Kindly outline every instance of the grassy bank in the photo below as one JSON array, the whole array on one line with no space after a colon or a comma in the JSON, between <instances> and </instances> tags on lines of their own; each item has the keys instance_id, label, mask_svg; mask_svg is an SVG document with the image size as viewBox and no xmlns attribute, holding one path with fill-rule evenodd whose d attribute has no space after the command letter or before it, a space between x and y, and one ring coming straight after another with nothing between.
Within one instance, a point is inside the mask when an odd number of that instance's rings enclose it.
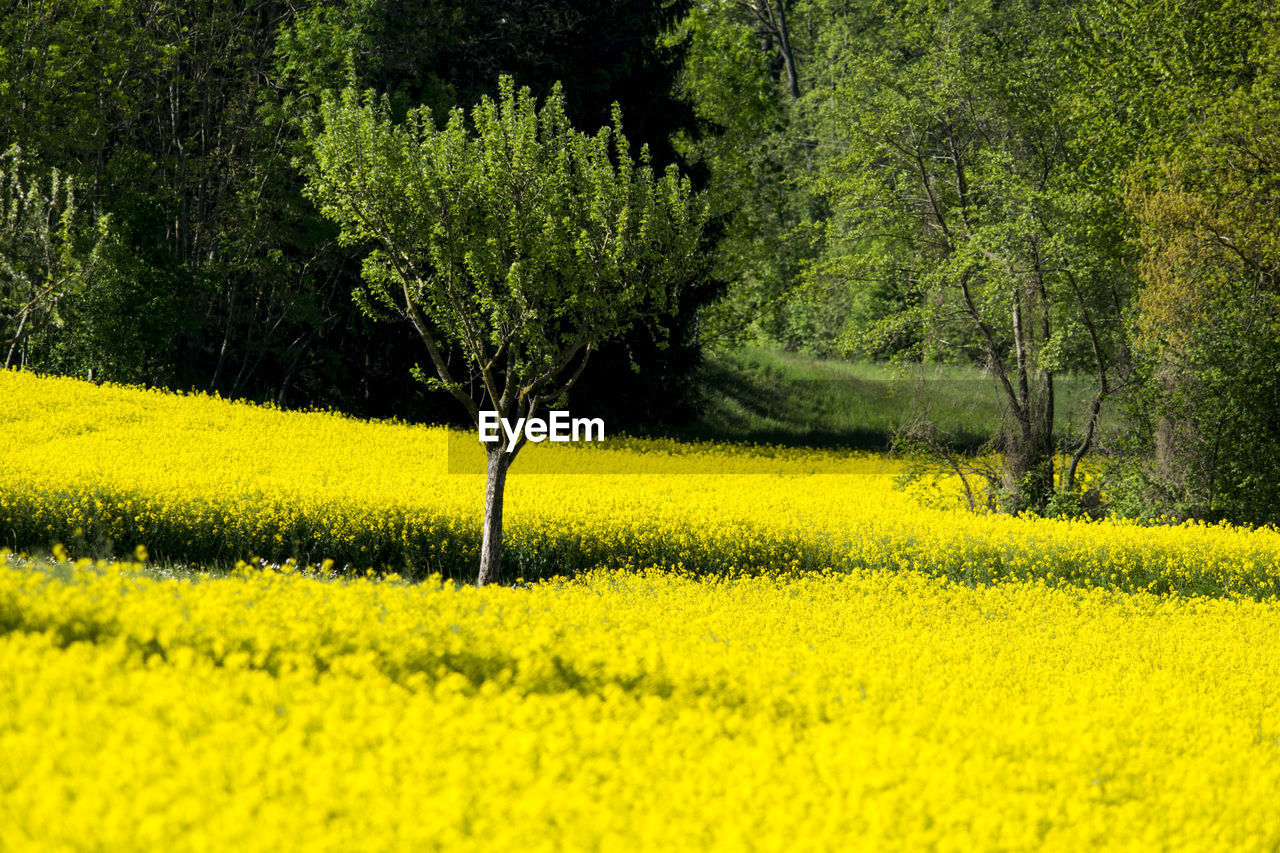
<instances>
[{"instance_id":1,"label":"grassy bank","mask_svg":"<svg viewBox=\"0 0 1280 853\"><path fill-rule=\"evenodd\" d=\"M689 438L820 447L844 447L877 451L887 449L897 428L920 419L930 420L958 449L975 450L1001 429L1008 416L1005 402L992 377L973 367L937 365L896 366L826 359L759 348L750 348L710 357L706 365L707 406L701 418L674 434ZM1093 389L1088 377L1068 376L1057 380L1056 428L1061 436L1080 430ZM1104 426L1115 420L1114 413L1107 411Z\"/></svg>"}]
</instances>

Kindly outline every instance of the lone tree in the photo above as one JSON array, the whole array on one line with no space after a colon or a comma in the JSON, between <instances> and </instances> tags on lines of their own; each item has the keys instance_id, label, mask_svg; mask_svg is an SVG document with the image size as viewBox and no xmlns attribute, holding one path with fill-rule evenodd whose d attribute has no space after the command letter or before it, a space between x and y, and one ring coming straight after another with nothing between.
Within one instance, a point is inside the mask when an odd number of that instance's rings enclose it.
<instances>
[{"instance_id":1,"label":"lone tree","mask_svg":"<svg viewBox=\"0 0 1280 853\"><path fill-rule=\"evenodd\" d=\"M340 225L343 243L373 245L363 267L364 287L355 296L367 313L387 310L411 322L425 346L434 376L415 374L430 386L447 390L465 408L478 429L481 410L492 410L513 423L563 400L600 343L667 309L693 268L706 213L674 166L655 178L646 148L634 162L615 106L612 125L591 136L574 130L566 118L562 89L557 83L539 111L527 87L516 92L512 78L502 77L497 102L486 97L474 108L469 125L461 108L454 108L441 129L425 107L410 111L402 124L391 120L387 98L350 88L322 100L320 125L310 139L315 159L309 170L307 191L325 215ZM502 441L488 445L483 535L478 586L496 580L500 572L504 486L509 466L524 444L523 434L512 450Z\"/></svg>"}]
</instances>

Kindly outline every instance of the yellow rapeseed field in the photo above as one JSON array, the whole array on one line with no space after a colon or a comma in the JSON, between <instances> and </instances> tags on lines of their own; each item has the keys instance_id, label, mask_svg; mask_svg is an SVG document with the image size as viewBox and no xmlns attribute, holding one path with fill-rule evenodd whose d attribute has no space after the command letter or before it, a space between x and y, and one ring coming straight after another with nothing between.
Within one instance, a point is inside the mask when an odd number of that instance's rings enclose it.
<instances>
[{"instance_id":1,"label":"yellow rapeseed field","mask_svg":"<svg viewBox=\"0 0 1280 853\"><path fill-rule=\"evenodd\" d=\"M21 558L0 555L0 850L895 850L1277 850L1280 840L1280 535L1276 531L1009 518L927 507L892 486L897 464L871 455L623 440L597 447L531 446L516 464L508 486L509 582L480 590L454 581L475 572L482 484L470 435L0 372L0 541L15 549L130 552L138 544L169 560L226 565L251 556L321 564L310 570L239 567L228 576L120 563Z\"/></svg>"},{"instance_id":2,"label":"yellow rapeseed field","mask_svg":"<svg viewBox=\"0 0 1280 853\"><path fill-rule=\"evenodd\" d=\"M368 423L324 413L289 413L202 397L162 394L0 370L0 543L18 551L64 543L75 553L100 553L106 542L125 555L140 543L161 560L228 564L251 557L391 570L414 578L437 572L448 579L475 576L484 482L475 435L387 423ZM912 569L969 583L1018 578L1121 589L1267 597L1280 593L1280 533L1204 525L1145 527L1128 523L1022 519L926 507L892 486L898 464L867 454L631 441L592 446L530 445L515 463L507 486L507 577L533 579L574 573L600 565L615 567L658 565L717 573L836 568Z\"/></svg>"},{"instance_id":3,"label":"yellow rapeseed field","mask_svg":"<svg viewBox=\"0 0 1280 853\"><path fill-rule=\"evenodd\" d=\"M1280 843L1280 614L1277 603L1051 587L1036 581L971 587L910 572L816 573L804 576L697 579L659 571L602 572L521 588L306 577L251 570L218 579L161 580L126 566L0 564L0 850L918 850L1274 850Z\"/></svg>"}]
</instances>

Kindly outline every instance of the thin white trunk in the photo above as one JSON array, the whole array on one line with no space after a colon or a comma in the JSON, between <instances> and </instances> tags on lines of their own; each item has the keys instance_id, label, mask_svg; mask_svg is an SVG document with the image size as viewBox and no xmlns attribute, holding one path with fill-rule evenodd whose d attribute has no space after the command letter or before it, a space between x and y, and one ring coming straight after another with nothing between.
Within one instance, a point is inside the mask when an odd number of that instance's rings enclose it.
<instances>
[{"instance_id":1,"label":"thin white trunk","mask_svg":"<svg viewBox=\"0 0 1280 853\"><path fill-rule=\"evenodd\" d=\"M501 449L488 453L484 519L479 572L476 586L482 586L497 581L500 575L501 566L503 519L503 499L506 477L512 456Z\"/></svg>"}]
</instances>

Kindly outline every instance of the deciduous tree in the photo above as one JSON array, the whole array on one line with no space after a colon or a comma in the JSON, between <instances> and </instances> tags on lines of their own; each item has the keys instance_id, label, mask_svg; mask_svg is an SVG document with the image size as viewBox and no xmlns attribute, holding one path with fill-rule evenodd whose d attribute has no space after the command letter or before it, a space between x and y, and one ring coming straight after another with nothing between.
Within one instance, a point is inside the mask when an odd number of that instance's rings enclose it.
<instances>
[{"instance_id":1,"label":"deciduous tree","mask_svg":"<svg viewBox=\"0 0 1280 853\"><path fill-rule=\"evenodd\" d=\"M1003 435L1002 505L1011 510L1044 509L1055 488L1055 379L1062 370L1081 369L1093 375L1097 389L1059 487L1073 489L1078 464L1095 439L1098 420L1122 346L1119 321L1126 281L1090 213L1094 199L1079 170L1086 144L1067 120L1060 97L1067 87L1060 41L1065 28L1064 10L1033 4L925 3L883 13L878 49L850 64L849 77L832 91L829 125L834 155L820 170L816 183L832 203L826 260L810 272L814 286L887 292L878 325L864 340L872 350L914 348L916 357L965 356L987 367L1008 406L1009 424Z\"/></svg>"},{"instance_id":2,"label":"deciduous tree","mask_svg":"<svg viewBox=\"0 0 1280 853\"><path fill-rule=\"evenodd\" d=\"M427 108L411 109L403 123L393 122L387 100L352 88L324 98L307 190L324 212L342 227L342 240L373 247L364 264L362 302L372 312L389 311L410 321L429 355L430 383L451 393L479 427L479 411L492 410L514 423L564 398L601 342L621 334L641 318L666 312L673 289L693 264L705 213L686 180L672 167L655 177L644 149L634 161L615 109L613 124L590 136L570 127L561 90L557 85L539 110L531 93L503 77L498 99L483 98L468 120L456 107L441 128ZM501 442L489 445L479 585L497 580L500 570L504 487L509 467L524 440L510 450ZM462 352L464 364L450 364L448 351Z\"/></svg>"}]
</instances>

